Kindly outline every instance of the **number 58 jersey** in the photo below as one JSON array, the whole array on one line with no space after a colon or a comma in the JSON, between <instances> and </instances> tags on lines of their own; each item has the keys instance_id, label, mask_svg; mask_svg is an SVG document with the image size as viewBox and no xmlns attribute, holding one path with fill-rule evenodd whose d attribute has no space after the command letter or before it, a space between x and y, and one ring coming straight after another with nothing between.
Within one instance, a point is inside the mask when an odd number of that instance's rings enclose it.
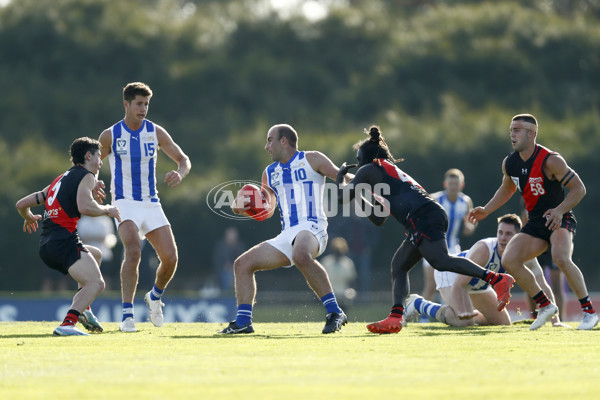
<instances>
[{"instance_id":1,"label":"number 58 jersey","mask_svg":"<svg viewBox=\"0 0 600 400\"><path fill-rule=\"evenodd\" d=\"M111 189L112 201L124 199L146 202L159 202L158 193L156 186L155 168L157 159L158 143L155 124L145 119L139 129L135 131L130 130L122 120L111 127L112 141L111 151L109 155L109 162L111 169Z\"/></svg>"},{"instance_id":2,"label":"number 58 jersey","mask_svg":"<svg viewBox=\"0 0 600 400\"><path fill-rule=\"evenodd\" d=\"M324 209L323 200L325 180L324 176L313 170L305 156L305 152L297 151L287 163L274 162L265 169L269 185L276 195L283 230L307 221L326 224L327 218Z\"/></svg>"},{"instance_id":3,"label":"number 58 jersey","mask_svg":"<svg viewBox=\"0 0 600 400\"><path fill-rule=\"evenodd\" d=\"M530 219L539 218L543 216L544 212L557 206L562 202L565 196L564 190L559 182L555 180L551 180L544 174L543 167L544 163L548 157L559 154L537 144L532 155L528 160L523 160L518 152L514 152L507 157L505 165L506 172L522 194Z\"/></svg>"}]
</instances>

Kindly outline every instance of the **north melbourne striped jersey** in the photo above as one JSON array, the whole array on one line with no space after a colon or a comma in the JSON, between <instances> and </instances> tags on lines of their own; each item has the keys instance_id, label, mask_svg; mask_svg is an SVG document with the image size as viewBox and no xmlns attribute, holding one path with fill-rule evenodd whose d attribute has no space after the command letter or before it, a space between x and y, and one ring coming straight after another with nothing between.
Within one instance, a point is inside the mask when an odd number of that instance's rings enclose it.
<instances>
[{"instance_id":1,"label":"north melbourne striped jersey","mask_svg":"<svg viewBox=\"0 0 600 400\"><path fill-rule=\"evenodd\" d=\"M109 161L111 169L111 187L112 201L126 199L147 202L159 202L158 194L156 187L155 167L157 158L158 144L155 124L145 119L139 129L135 131L130 130L122 120L111 127L112 145Z\"/></svg>"},{"instance_id":2,"label":"north melbourne striped jersey","mask_svg":"<svg viewBox=\"0 0 600 400\"><path fill-rule=\"evenodd\" d=\"M450 201L445 191L441 191L432 194L431 196L444 208L448 216L448 229L446 237L448 248L450 253L457 253L461 251L460 244L460 236L466 214L469 212L469 197L462 192L458 193L458 199L454 202Z\"/></svg>"},{"instance_id":3,"label":"north melbourne striped jersey","mask_svg":"<svg viewBox=\"0 0 600 400\"><path fill-rule=\"evenodd\" d=\"M482 242L488 247L489 257L487 263L482 267L488 270L499 273L506 273L501 263L501 257L498 253L498 241L496 237L492 237L483 239L476 243ZM487 289L488 285L485 281L478 278L474 278L469 282L468 287L473 290L483 290ZM473 248L473 247L469 250L461 253L457 256L467 257L469 256Z\"/></svg>"},{"instance_id":4,"label":"north melbourne striped jersey","mask_svg":"<svg viewBox=\"0 0 600 400\"><path fill-rule=\"evenodd\" d=\"M305 152L297 151L287 163L274 162L266 168L268 183L275 193L280 214L282 230L295 226L302 222L309 221L317 223L326 223L327 219L323 204L325 177L313 170L305 156Z\"/></svg>"}]
</instances>

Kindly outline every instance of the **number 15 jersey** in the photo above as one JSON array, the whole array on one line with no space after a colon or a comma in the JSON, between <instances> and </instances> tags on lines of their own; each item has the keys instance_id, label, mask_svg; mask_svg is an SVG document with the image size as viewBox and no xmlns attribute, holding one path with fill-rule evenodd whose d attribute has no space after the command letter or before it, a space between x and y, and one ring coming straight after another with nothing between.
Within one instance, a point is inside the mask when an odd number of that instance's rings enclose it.
<instances>
[{"instance_id":1,"label":"number 15 jersey","mask_svg":"<svg viewBox=\"0 0 600 400\"><path fill-rule=\"evenodd\" d=\"M111 189L112 201L126 199L145 202L159 202L158 193L156 186L155 168L157 159L158 143L155 124L145 119L139 129L135 131L130 130L122 120L110 128L112 137L111 151L109 155L109 161L111 169Z\"/></svg>"},{"instance_id":2,"label":"number 15 jersey","mask_svg":"<svg viewBox=\"0 0 600 400\"><path fill-rule=\"evenodd\" d=\"M514 152L507 157L505 165L506 172L522 194L530 219L539 218L543 216L544 212L557 206L562 202L565 196L564 190L559 182L555 180L551 180L544 174L543 169L544 162L551 156L559 154L537 144L530 159L524 161L518 152Z\"/></svg>"}]
</instances>

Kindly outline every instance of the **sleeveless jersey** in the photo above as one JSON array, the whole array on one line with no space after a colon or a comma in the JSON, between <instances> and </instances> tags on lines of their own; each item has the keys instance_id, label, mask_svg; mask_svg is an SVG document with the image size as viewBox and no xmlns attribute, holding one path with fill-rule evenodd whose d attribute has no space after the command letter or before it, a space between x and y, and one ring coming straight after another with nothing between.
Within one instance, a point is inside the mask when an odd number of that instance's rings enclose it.
<instances>
[{"instance_id":1,"label":"sleeveless jersey","mask_svg":"<svg viewBox=\"0 0 600 400\"><path fill-rule=\"evenodd\" d=\"M530 219L542 217L544 212L557 206L561 203L565 196L564 190L559 182L550 180L543 172L543 164L549 156L558 154L540 145L536 145L535 149L531 157L527 160L523 161L518 152L514 152L507 157L505 165L506 172L510 177L522 194Z\"/></svg>"},{"instance_id":2,"label":"sleeveless jersey","mask_svg":"<svg viewBox=\"0 0 600 400\"><path fill-rule=\"evenodd\" d=\"M491 237L478 241L483 243L488 247L489 257L487 262L484 266L485 269L495 272L500 273L504 273L505 271L501 263L501 258L498 252L498 242L496 237ZM469 282L468 287L473 290L484 290L488 288L489 284L483 280L478 278L474 278ZM458 256L464 257L468 257L469 254L471 254L472 249L464 252L461 252Z\"/></svg>"},{"instance_id":3,"label":"sleeveless jersey","mask_svg":"<svg viewBox=\"0 0 600 400\"><path fill-rule=\"evenodd\" d=\"M450 254L460 252L460 236L465 216L469 210L468 196L461 192L459 193L456 201L452 202L449 200L445 191L440 191L431 195L445 210L448 216L449 224L446 238Z\"/></svg>"},{"instance_id":4,"label":"sleeveless jersey","mask_svg":"<svg viewBox=\"0 0 600 400\"><path fill-rule=\"evenodd\" d=\"M77 234L77 223L81 215L77 206L77 193L80 182L90 171L81 166L75 166L70 169L55 179L49 187L45 207L42 224L41 241L42 245L51 240L63 239Z\"/></svg>"},{"instance_id":5,"label":"sleeveless jersey","mask_svg":"<svg viewBox=\"0 0 600 400\"><path fill-rule=\"evenodd\" d=\"M417 209L426 204L434 202L433 198L426 192L424 188L420 185L411 177L398 168L396 165L384 159L379 159L372 162L384 170L383 184L388 184L390 189L389 194L382 194L384 198L388 200L390 208L390 214L405 226L408 224L408 217L414 213ZM378 193L373 193L376 200L379 195Z\"/></svg>"},{"instance_id":6,"label":"sleeveless jersey","mask_svg":"<svg viewBox=\"0 0 600 400\"><path fill-rule=\"evenodd\" d=\"M158 194L156 187L155 167L157 158L158 144L155 125L150 121L145 119L139 129L135 131L130 130L122 120L110 128L112 137L111 153L109 155L109 161L111 169L111 189L112 201L126 199L147 202L159 202Z\"/></svg>"},{"instance_id":7,"label":"sleeveless jersey","mask_svg":"<svg viewBox=\"0 0 600 400\"><path fill-rule=\"evenodd\" d=\"M309 221L317 223L327 223L327 218L324 211L323 200L325 177L312 169L303 152L297 151L287 163L274 162L265 169L269 185L276 195L283 230L297 225L302 222Z\"/></svg>"}]
</instances>

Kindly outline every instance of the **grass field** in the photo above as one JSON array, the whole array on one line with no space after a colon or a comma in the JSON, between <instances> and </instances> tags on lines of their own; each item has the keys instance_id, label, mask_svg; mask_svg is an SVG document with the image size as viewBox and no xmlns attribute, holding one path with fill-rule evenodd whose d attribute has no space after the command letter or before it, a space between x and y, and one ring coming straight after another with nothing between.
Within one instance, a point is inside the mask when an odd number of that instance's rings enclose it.
<instances>
[{"instance_id":1,"label":"grass field","mask_svg":"<svg viewBox=\"0 0 600 400\"><path fill-rule=\"evenodd\" d=\"M388 335L369 334L364 323L350 323L339 334L321 335L322 323L255 323L255 335L225 336L215 334L224 324L167 324L159 329L148 323L137 323L139 333L121 334L116 323L105 324L105 332L87 337L54 337L50 334L58 322L0 322L0 399L42 399L74 398L97 399L219 399L232 398L261 399L444 399L598 399L598 382L600 378L600 330L582 332L547 326L535 332L528 331L528 324L521 323L508 327L451 328L440 324L411 324L398 334Z\"/></svg>"}]
</instances>

